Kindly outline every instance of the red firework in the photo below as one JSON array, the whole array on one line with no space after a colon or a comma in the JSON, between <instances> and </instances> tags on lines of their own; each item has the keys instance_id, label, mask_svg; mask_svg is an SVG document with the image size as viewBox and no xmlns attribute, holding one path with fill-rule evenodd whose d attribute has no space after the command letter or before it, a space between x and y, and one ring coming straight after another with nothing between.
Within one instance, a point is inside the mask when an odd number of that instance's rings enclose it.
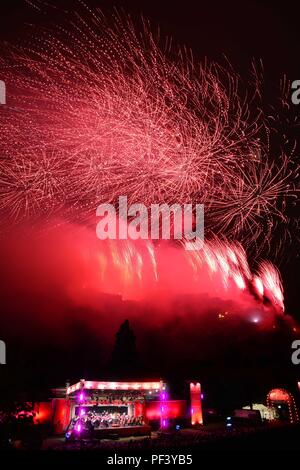
<instances>
[{"instance_id":1,"label":"red firework","mask_svg":"<svg viewBox=\"0 0 300 470\"><path fill-rule=\"evenodd\" d=\"M282 152L274 164L268 149L269 130L259 106L256 113L250 112L248 104L258 97L257 78L247 90L238 75L215 64L195 64L190 53L164 46L144 20L143 27L133 25L129 19L114 13L109 22L101 13L89 11L82 16L76 15L67 27L54 27L52 32L40 32L29 47L12 48L6 58L1 59L2 73L10 91L9 104L0 114L1 136L0 150L1 154L0 207L6 217L15 220L31 217L44 217L56 211L68 218L87 218L101 202L115 202L120 195L127 195L129 203L204 203L207 233L241 241L248 249L255 247L256 254L270 245L274 228L285 222L284 237L288 232L287 202L296 196L297 166Z\"/></svg>"}]
</instances>

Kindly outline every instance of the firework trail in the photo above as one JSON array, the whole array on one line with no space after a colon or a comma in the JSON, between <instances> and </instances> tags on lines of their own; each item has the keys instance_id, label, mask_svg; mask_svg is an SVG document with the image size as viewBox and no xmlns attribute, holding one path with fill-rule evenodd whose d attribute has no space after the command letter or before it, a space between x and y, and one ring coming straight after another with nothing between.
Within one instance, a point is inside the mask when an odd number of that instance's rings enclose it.
<instances>
[{"instance_id":1,"label":"firework trail","mask_svg":"<svg viewBox=\"0 0 300 470\"><path fill-rule=\"evenodd\" d=\"M271 306L272 311L279 314L284 312L283 289L279 273L275 267L269 262L261 262L256 269L256 273L252 273L244 249L239 244L231 244L217 240L205 243L202 250L188 252L174 246L161 245L155 249L151 241L144 241L138 245L132 241L128 240L121 243L116 241L110 241L104 249L100 247L97 252L102 252L98 259L104 291L114 293L118 291L124 298L143 299L161 298L162 293L171 296L191 294L196 295L207 294L218 297L223 301L230 300L237 304L258 305L262 312L267 306ZM112 285L112 279L117 280L118 288Z\"/></svg>"},{"instance_id":2,"label":"firework trail","mask_svg":"<svg viewBox=\"0 0 300 470\"><path fill-rule=\"evenodd\" d=\"M181 246L167 241L161 241L155 246L151 240L100 240L95 237L94 231L86 226L57 220L54 228L41 233L35 226L24 233L15 233L1 244L0 254L4 265L7 259L7 277L12 280L2 279L1 292L5 295L5 284L11 282L15 286L13 291L24 295L24 283L26 295L32 293L34 299L44 293L50 296L58 291L73 304L97 309L102 306L101 294L117 297L122 301L132 301L149 306L163 315L164 306L184 302L187 308L183 312L189 313L191 306L200 316L212 307L212 315L221 310L226 310L232 319L238 317L251 322L254 316L260 318L260 323L272 326L272 321L284 313L283 290L279 273L270 262L258 263L255 270L250 268L245 250L239 243L230 243L216 239L205 243L202 250L186 251Z\"/></svg>"},{"instance_id":3,"label":"firework trail","mask_svg":"<svg viewBox=\"0 0 300 470\"><path fill-rule=\"evenodd\" d=\"M241 241L247 249L263 247L270 243L275 226L287 222L285 207L288 199L295 198L297 169L291 167L285 154L279 155L275 165L268 152L269 129L259 107L253 112L250 105L259 93L257 76L246 92L241 92L243 85L238 75L215 64L196 65L190 53L180 51L174 52L168 43L162 46L158 34L153 34L147 22L135 27L129 18L115 13L110 21L100 12L86 11L83 15L75 15L67 27L58 27L51 32L40 31L33 45L11 49L7 57L1 61L2 73L11 91L10 104L1 113L1 160L0 209L14 220L62 210L66 217L82 217L93 212L101 201L115 202L119 195L127 195L130 202L142 202L148 205L157 202L177 203L198 202L205 204L206 232Z\"/></svg>"}]
</instances>

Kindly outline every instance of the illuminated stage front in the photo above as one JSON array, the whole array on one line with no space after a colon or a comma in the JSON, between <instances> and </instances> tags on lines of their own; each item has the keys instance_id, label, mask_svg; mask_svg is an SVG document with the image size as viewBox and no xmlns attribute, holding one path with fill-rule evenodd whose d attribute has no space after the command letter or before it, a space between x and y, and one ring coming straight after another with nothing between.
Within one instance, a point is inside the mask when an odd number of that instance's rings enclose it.
<instances>
[{"instance_id":1,"label":"illuminated stage front","mask_svg":"<svg viewBox=\"0 0 300 470\"><path fill-rule=\"evenodd\" d=\"M200 383L188 383L186 399L171 400L167 383L161 380L145 381L88 381L81 379L80 381L67 387L60 397L53 398L51 403L40 403L35 407L36 417L39 421L51 423L56 434L66 433L74 438L95 437L102 438L114 435L122 436L139 435L148 435L152 429L166 430L183 425L200 425L204 422L202 418L201 389Z\"/></svg>"},{"instance_id":2,"label":"illuminated stage front","mask_svg":"<svg viewBox=\"0 0 300 470\"><path fill-rule=\"evenodd\" d=\"M93 437L102 437L113 431L119 435L132 435L149 434L151 428L147 426L146 407L147 400L159 400L166 387L162 381L124 382L102 381L86 381L82 379L77 383L67 388L67 396L71 403L69 432L74 432L81 435L93 433Z\"/></svg>"}]
</instances>

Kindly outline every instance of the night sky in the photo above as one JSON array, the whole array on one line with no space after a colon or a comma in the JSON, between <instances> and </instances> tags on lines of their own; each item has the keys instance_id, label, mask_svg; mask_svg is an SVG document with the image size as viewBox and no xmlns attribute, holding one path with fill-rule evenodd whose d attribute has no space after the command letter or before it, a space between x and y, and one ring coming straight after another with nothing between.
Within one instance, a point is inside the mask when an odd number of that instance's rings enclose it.
<instances>
[{"instance_id":1,"label":"night sky","mask_svg":"<svg viewBox=\"0 0 300 470\"><path fill-rule=\"evenodd\" d=\"M127 12L134 18L142 14L155 25L159 25L162 35L171 36L174 42L192 49L195 58L201 60L205 58L223 62L225 56L236 71L246 80L253 59L257 64L262 60L264 72L263 92L266 103L275 105L279 92L279 82L285 76L291 81L298 79L299 63L299 4L291 1L276 3L269 1L246 1L242 4L237 1L230 1L225 4L220 3L216 5L211 2L168 2L151 2L141 7L140 2L131 0L125 2L118 0L114 2L99 0L88 3L93 6L99 7L104 11L109 11L112 5ZM17 44L28 32L32 24L44 26L60 18L61 14L58 8L50 8L51 16L29 5L39 6L43 2L35 1L29 2L15 0L1 6L1 20L0 38ZM280 266L283 277L287 310L297 317L298 313L299 271L299 262L297 233L294 233L295 240L290 243L282 257L275 262ZM49 2L49 5L54 5L71 10L76 3L72 2ZM291 138L296 140L299 133L299 128L291 125L288 131ZM296 105L289 110L290 114L297 117L300 111ZM297 217L297 210L291 217ZM298 148L295 154L300 154Z\"/></svg>"}]
</instances>

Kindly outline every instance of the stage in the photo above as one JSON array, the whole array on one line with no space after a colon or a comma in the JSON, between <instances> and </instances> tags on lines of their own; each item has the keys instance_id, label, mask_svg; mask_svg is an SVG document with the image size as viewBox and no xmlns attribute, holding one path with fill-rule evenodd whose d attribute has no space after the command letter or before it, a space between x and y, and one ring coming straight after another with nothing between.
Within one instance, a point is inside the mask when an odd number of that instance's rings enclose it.
<instances>
[{"instance_id":1,"label":"stage","mask_svg":"<svg viewBox=\"0 0 300 470\"><path fill-rule=\"evenodd\" d=\"M84 429L79 433L75 432L75 428L69 428L66 434L66 442L75 441L88 439L89 440L98 439L96 440L109 439L116 439L129 437L146 436L151 436L151 427L147 425L142 425L140 426L130 426L122 427L116 426L99 428L92 430Z\"/></svg>"},{"instance_id":2,"label":"stage","mask_svg":"<svg viewBox=\"0 0 300 470\"><path fill-rule=\"evenodd\" d=\"M147 425L143 425L141 426L115 427L101 428L94 430L93 437L97 439L104 439L117 438L115 437L121 438L133 436L151 436L151 427Z\"/></svg>"}]
</instances>

